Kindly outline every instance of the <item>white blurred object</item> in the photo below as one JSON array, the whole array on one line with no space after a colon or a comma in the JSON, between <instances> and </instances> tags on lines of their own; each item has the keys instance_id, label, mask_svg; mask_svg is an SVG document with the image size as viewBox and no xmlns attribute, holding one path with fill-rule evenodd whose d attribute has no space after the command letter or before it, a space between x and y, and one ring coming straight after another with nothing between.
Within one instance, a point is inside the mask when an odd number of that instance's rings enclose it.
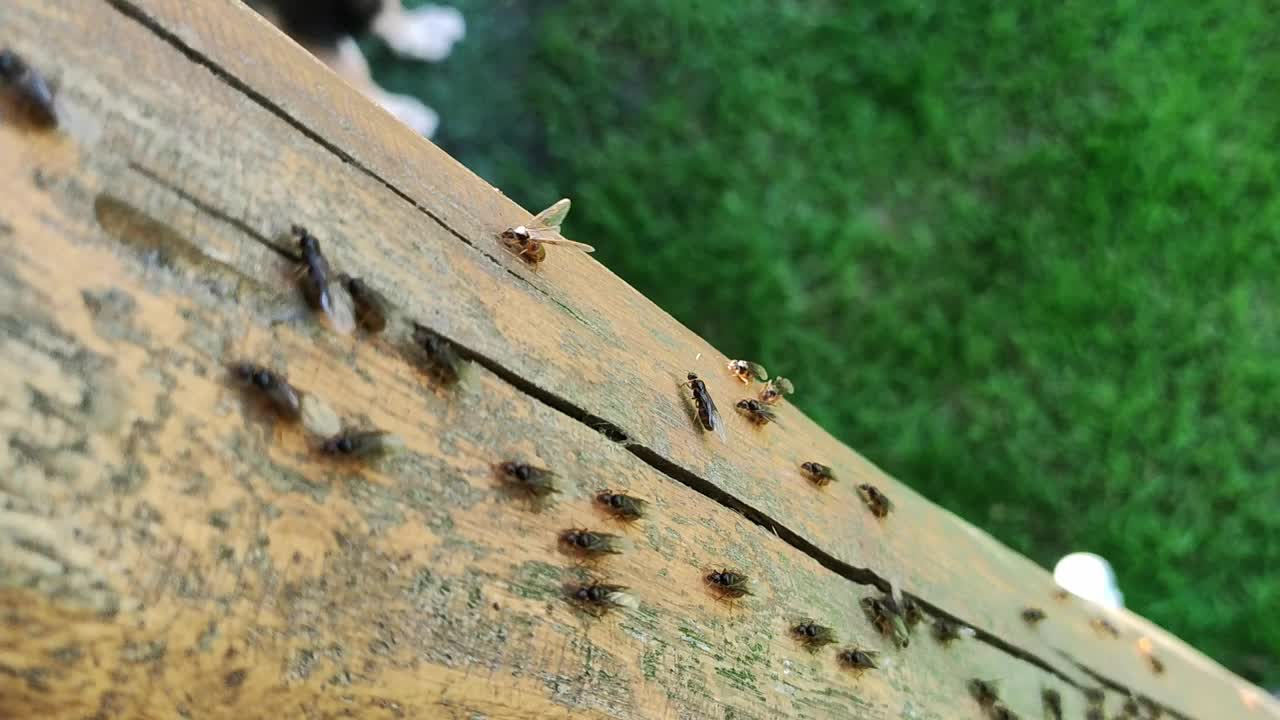
<instances>
[{"instance_id":1,"label":"white blurred object","mask_svg":"<svg viewBox=\"0 0 1280 720\"><path fill-rule=\"evenodd\" d=\"M1118 587L1115 574L1111 564L1104 558L1094 553L1078 552L1069 554L1060 559L1054 568L1054 579L1059 586L1076 595L1105 607L1120 608L1124 606L1123 595Z\"/></svg>"},{"instance_id":2,"label":"white blurred object","mask_svg":"<svg viewBox=\"0 0 1280 720\"><path fill-rule=\"evenodd\" d=\"M407 126L419 134L429 138L433 136L440 123L439 114L413 96L388 92L372 81L369 66L354 38L344 37L337 42L334 53L328 56L317 53L325 62L350 81L354 83L369 97Z\"/></svg>"},{"instance_id":3,"label":"white blurred object","mask_svg":"<svg viewBox=\"0 0 1280 720\"><path fill-rule=\"evenodd\" d=\"M460 11L451 7L427 5L415 9L381 13L374 26L374 33L383 39L393 51L400 55L424 61L437 62L446 58L452 50L453 45L465 37L465 21Z\"/></svg>"},{"instance_id":4,"label":"white blurred object","mask_svg":"<svg viewBox=\"0 0 1280 720\"><path fill-rule=\"evenodd\" d=\"M439 126L440 119L438 113L413 96L391 93L379 89L371 93L377 103L407 126L424 137L431 138Z\"/></svg>"}]
</instances>

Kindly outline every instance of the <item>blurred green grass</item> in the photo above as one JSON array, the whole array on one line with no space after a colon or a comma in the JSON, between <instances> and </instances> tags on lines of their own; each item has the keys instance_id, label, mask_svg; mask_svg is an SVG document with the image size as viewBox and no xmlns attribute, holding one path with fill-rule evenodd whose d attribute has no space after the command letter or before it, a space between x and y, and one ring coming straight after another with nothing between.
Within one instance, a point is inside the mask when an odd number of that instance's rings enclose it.
<instances>
[{"instance_id":1,"label":"blurred green grass","mask_svg":"<svg viewBox=\"0 0 1280 720\"><path fill-rule=\"evenodd\" d=\"M757 360L797 382L795 402L830 431L918 490L1048 567L1069 550L1095 550L1115 563L1129 605L1254 681L1280 685L1280 362L1277 149L1280 145L1280 5L1257 1L1082 2L733 0L461 1L469 36L446 63L424 69L369 47L384 85L421 96L442 113L441 145L532 210L566 194L575 200L566 235L597 245L597 258L729 355Z\"/></svg>"}]
</instances>

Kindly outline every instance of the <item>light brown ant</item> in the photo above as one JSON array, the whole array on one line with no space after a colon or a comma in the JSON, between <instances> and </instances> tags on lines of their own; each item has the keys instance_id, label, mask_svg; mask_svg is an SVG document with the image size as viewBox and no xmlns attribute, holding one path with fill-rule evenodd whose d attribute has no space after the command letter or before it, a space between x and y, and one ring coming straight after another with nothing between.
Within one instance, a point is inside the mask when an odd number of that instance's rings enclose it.
<instances>
[{"instance_id":1,"label":"light brown ant","mask_svg":"<svg viewBox=\"0 0 1280 720\"><path fill-rule=\"evenodd\" d=\"M568 240L560 236L560 228L572 205L568 198L564 198L536 215L527 226L523 225L509 228L501 233L501 239L505 247L526 263L535 266L544 261L546 254L545 245L563 245L573 247L589 253L594 251L593 246Z\"/></svg>"},{"instance_id":2,"label":"light brown ant","mask_svg":"<svg viewBox=\"0 0 1280 720\"><path fill-rule=\"evenodd\" d=\"M886 495L873 485L865 483L857 486L857 491L866 506L875 517L883 519L893 510L893 504Z\"/></svg>"},{"instance_id":3,"label":"light brown ant","mask_svg":"<svg viewBox=\"0 0 1280 720\"><path fill-rule=\"evenodd\" d=\"M794 387L791 381L786 378L779 376L766 384L766 385L761 391L759 397L760 402L770 405L776 404L785 395L789 395L794 393Z\"/></svg>"},{"instance_id":4,"label":"light brown ant","mask_svg":"<svg viewBox=\"0 0 1280 720\"><path fill-rule=\"evenodd\" d=\"M768 371L760 364L744 360L731 360L728 364L728 368L732 374L736 377L744 384L750 384L753 379L762 382L767 382L769 379Z\"/></svg>"}]
</instances>

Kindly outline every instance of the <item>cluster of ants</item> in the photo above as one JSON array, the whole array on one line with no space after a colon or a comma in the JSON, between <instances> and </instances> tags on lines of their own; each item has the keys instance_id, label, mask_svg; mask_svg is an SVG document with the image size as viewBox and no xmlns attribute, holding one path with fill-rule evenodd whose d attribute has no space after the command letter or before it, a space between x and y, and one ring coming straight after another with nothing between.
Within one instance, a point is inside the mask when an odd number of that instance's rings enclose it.
<instances>
[{"instance_id":1,"label":"cluster of ants","mask_svg":"<svg viewBox=\"0 0 1280 720\"><path fill-rule=\"evenodd\" d=\"M391 306L381 294L359 278L343 274L333 275L316 238L304 228L295 225L290 233L298 249L297 263L299 287L309 305L324 316L335 331L346 334L359 328L368 333L380 333L387 327ZM301 421L310 430L319 434L327 413L307 408L310 397L295 390L281 374L251 363L241 362L230 365L231 376L258 395L282 418ZM870 625L900 649L907 648L913 630L925 617L916 600L892 588L882 597L864 597L859 604ZM464 374L465 360L449 340L414 322L410 352L419 369L442 386L454 385ZM736 406L758 427L777 420L771 407L795 389L785 377L772 378L758 363L734 359L727 369L746 385L756 380L765 384L756 398L742 399ZM370 459L404 447L396 437L376 429L341 429L318 442L319 453L339 458ZM529 263L542 262L548 230L557 230L570 204L566 198L538 216L530 226L507 229L501 236L504 243ZM560 492L555 472L520 461L504 461L494 466L502 484L538 504ZM566 587L566 598L597 618L614 609L637 609L639 603L626 586L596 581ZM624 553L625 540L619 535L582 528L562 530L557 539L561 549L584 560ZM685 382L701 428L724 438L724 424L703 380L690 371ZM645 518L650 506L646 500L605 489L594 495L595 503L615 519L629 523ZM752 595L748 576L728 568L710 571L702 578L718 597L731 601ZM976 679L969 682L969 691L990 720L1015 720L1018 716L998 698L998 682ZM790 627L790 636L810 653L839 642L835 630L806 617ZM838 650L837 661L857 676L877 666L878 652L855 646ZM879 520L888 517L894 504L874 485L863 483L856 490L870 512ZM973 629L942 617L932 621L932 633L940 645L977 634ZM800 472L819 488L837 480L828 465L810 461L800 464ZM1061 720L1061 700L1056 690L1043 690L1045 713L1052 720ZM1033 627L1048 618L1041 608L1025 608L1021 618ZM1116 636L1118 630L1099 617L1096 626ZM1101 718L1101 704L1091 704L1089 719ZM1160 673L1164 667L1151 657L1153 669Z\"/></svg>"},{"instance_id":2,"label":"cluster of ants","mask_svg":"<svg viewBox=\"0 0 1280 720\"><path fill-rule=\"evenodd\" d=\"M316 238L304 228L294 225L290 233L297 247L298 282L304 299L338 332L346 334L359 328L368 333L380 333L387 327L391 306L381 294L359 278L333 274ZM282 418L300 421L316 434L326 413L307 409L310 397L294 389L282 375L253 363L241 362L230 365L232 377L253 391ZM865 597L860 604L871 625L901 648L908 646L911 629L923 620L923 613L912 598L891 592L883 597ZM418 367L444 387L455 383L464 375L465 361L450 341L414 322L412 351ZM791 382L781 376L770 380L762 365L746 361L731 361L727 368L746 385L757 379L765 384L757 399L739 401L738 407L759 425L775 420L770 407L795 390ZM366 429L343 429L317 443L322 455L355 459L370 459L402 447L402 442L384 431ZM554 471L519 461L504 461L494 466L502 485L538 504L560 492ZM567 598L597 618L613 609L637 609L639 603L626 586L596 581L566 587ZM557 539L561 549L584 560L624 553L625 541L620 535L583 528L562 530ZM646 500L604 489L595 495L595 503L617 520L630 523L644 518L650 506ZM687 386L702 429L723 436L724 426L704 381L689 372ZM703 579L718 597L731 601L752 595L748 576L728 568L708 572ZM834 629L805 618L789 629L792 637L811 653L838 642ZM837 652L838 662L858 674L877 667L877 652L850 646ZM857 490L872 514L885 519L894 505L874 485L862 484ZM819 462L804 462L799 470L819 488L836 481L835 471ZM972 629L940 619L933 624L936 639L945 644L973 633ZM521 226L502 233L503 241L527 243L539 234ZM563 200L552 208L562 219L569 201ZM997 717L1003 720L1013 717L996 702ZM529 255L541 259L543 251Z\"/></svg>"},{"instance_id":3,"label":"cluster of ants","mask_svg":"<svg viewBox=\"0 0 1280 720\"><path fill-rule=\"evenodd\" d=\"M277 417L298 422L320 438L315 447L321 455L342 459L371 460L403 448L403 442L383 430L332 427L332 413L313 396L296 390L282 374L251 362L236 362L229 365L230 376L262 401ZM304 300L338 333L348 334L358 329L373 335L385 331L392 308L384 296L359 278L333 272L314 235L296 224L289 233L296 247L297 281ZM451 341L414 322L409 353L416 366L441 386L453 386L464 374L467 363ZM745 399L737 405L759 425L775 420L770 407L795 389L783 376L769 380L763 366L745 361L731 361L728 369L746 384L757 378L766 383L756 399ZM924 617L911 599L865 598L861 604L872 624L901 647L907 646L908 630ZM554 471L519 461L505 461L495 465L496 474L503 485L538 504L560 492ZM596 581L566 588L567 597L590 614L598 617L612 609L637 609L639 604L625 586ZM585 560L623 553L626 541L619 535L582 528L561 531L557 542L562 549ZM649 502L626 494L603 490L595 495L595 502L606 512L623 523L639 520L648 513ZM703 429L723 435L724 425L703 380L689 372L687 385ZM736 600L752 594L747 575L728 568L708 572L703 580L721 599ZM812 652L837 641L834 631L807 618L792 626L790 635ZM876 652L852 646L837 653L841 664L859 673L876 667ZM864 484L858 490L871 512L878 518L886 518L893 506L887 497L872 485ZM815 485L826 486L837 479L831 468L818 462L804 462L800 469ZM964 635L969 630L941 621L934 626L940 640L946 642ZM522 227L503 232L504 241L525 242L539 234ZM564 200L552 207L562 218L569 201ZM529 255L542 258L541 251Z\"/></svg>"},{"instance_id":4,"label":"cluster of ants","mask_svg":"<svg viewBox=\"0 0 1280 720\"><path fill-rule=\"evenodd\" d=\"M320 455L341 459L368 460L402 449L403 443L392 434L377 429L343 428L331 410L314 396L297 391L281 373L251 362L235 362L228 365L229 375L280 419L301 424L320 439L315 446ZM297 279L305 300L341 335L360 330L375 335L385 331L392 308L384 296L358 277L333 273L317 239L304 228L295 225L289 233L297 248ZM58 117L50 84L15 52L0 49L0 84L32 123L45 129L58 126ZM534 217L529 225L509 228L499 235L504 247L533 267L546 259L546 245L565 245L592 253L592 246L563 239L558 232L571 204L564 198ZM408 352L421 371L444 388L456 384L462 377L467 363L452 342L427 327L414 322ZM892 588L887 595L863 598L859 604L870 625L900 649L908 646L913 628L925 619L916 601ZM771 379L763 366L743 359L728 362L728 370L744 384L764 383L757 397L739 400L734 407L758 428L778 421L773 406L795 390L791 381L780 376ZM554 472L522 462L506 461L494 466L501 482L538 503L559 492ZM595 581L566 588L567 598L595 617L615 609L636 609L640 605L624 586ZM576 527L559 533L558 544L565 551L588 560L625 552L622 536ZM685 382L701 429L726 439L724 423L703 380L690 371ZM594 495L596 504L615 519L629 523L645 517L650 503L626 494L603 490ZM1015 720L1018 716L1000 700L996 681L975 679L967 683L970 694L990 720ZM811 653L839 642L835 630L806 617L790 627L790 637ZM732 569L707 572L703 580L721 599L734 600L751 595L749 577ZM837 651L838 662L858 675L877 666L877 652L855 646ZM894 505L876 486L864 483L855 489L875 518L887 518ZM942 617L932 621L932 635L943 645L977 634L973 629ZM800 465L800 472L816 486L824 487L837 480L833 469L810 460ZM1129 698L1122 717L1137 717L1144 708L1148 718L1161 717L1161 708L1147 698ZM1046 718L1062 719L1061 697L1055 689L1041 691ZM1103 691L1087 688L1088 720L1103 720ZM1022 612L1023 621L1034 626L1047 618L1043 610L1029 607ZM1149 639L1140 649L1155 673L1163 673L1163 664L1151 654ZM1095 627L1116 637L1120 633L1106 619L1096 618Z\"/></svg>"}]
</instances>

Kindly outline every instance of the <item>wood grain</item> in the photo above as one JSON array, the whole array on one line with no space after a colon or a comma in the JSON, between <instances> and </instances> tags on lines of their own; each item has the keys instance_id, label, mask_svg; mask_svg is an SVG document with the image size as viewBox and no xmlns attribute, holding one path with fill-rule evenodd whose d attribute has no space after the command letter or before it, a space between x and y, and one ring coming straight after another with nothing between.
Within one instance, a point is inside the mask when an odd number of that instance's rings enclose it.
<instances>
[{"instance_id":1,"label":"wood grain","mask_svg":"<svg viewBox=\"0 0 1280 720\"><path fill-rule=\"evenodd\" d=\"M16 199L0 201L5 214L32 213L31 233L51 234L68 225L84 227L81 242L128 261L151 258L175 277L143 268L142 278L174 296L234 299L243 316L219 308L204 318L226 337L236 331L252 334L253 318L277 321L348 361L366 346L347 347L312 326L287 291L279 255L268 247L291 222L303 222L320 235L335 265L368 278L407 315L428 324L488 359L525 393L537 391L580 417L605 419L648 453L757 512L753 515L812 545L806 549L847 575L892 581L948 613L962 618L1071 679L1076 662L1129 689L1156 697L1190 717L1217 717L1228 706L1255 717L1273 704L1245 707L1241 692L1258 692L1175 639L1119 613L1120 640L1102 636L1088 626L1097 610L1080 601L1055 602L1052 583L1045 572L889 478L786 406L784 426L759 433L731 418L731 444L715 445L694 430L677 382L689 368L700 371L725 406L743 390L722 372L724 357L584 255L556 250L537 274L500 250L493 236L528 215L427 143L417 139L236 3L163 1L82 3L21 1L0 6L0 24L13 30L13 45L59 80L67 130L55 139L5 130L14 186L35 179L48 207L37 212ZM851 485L870 480L892 495L899 511L881 524L862 511ZM795 468L811 458L836 466L842 481L821 493L805 485ZM383 379L369 369L395 355L383 346L379 357L349 367L380 382L364 399L374 407L387 402ZM1152 637L1167 672L1155 677L1135 646L1139 636ZM1033 631L1017 618L1028 605L1044 606L1051 618ZM309 351L275 348L270 357L295 369ZM712 523L742 522L717 503L709 505ZM43 288L63 271L29 275L26 286ZM338 374L331 374L311 387L350 390ZM150 430L143 425L132 442L148 442ZM529 453L540 448L541 436L523 446ZM583 425L558 412L561 423ZM69 258L85 252L73 244Z\"/></svg>"}]
</instances>

